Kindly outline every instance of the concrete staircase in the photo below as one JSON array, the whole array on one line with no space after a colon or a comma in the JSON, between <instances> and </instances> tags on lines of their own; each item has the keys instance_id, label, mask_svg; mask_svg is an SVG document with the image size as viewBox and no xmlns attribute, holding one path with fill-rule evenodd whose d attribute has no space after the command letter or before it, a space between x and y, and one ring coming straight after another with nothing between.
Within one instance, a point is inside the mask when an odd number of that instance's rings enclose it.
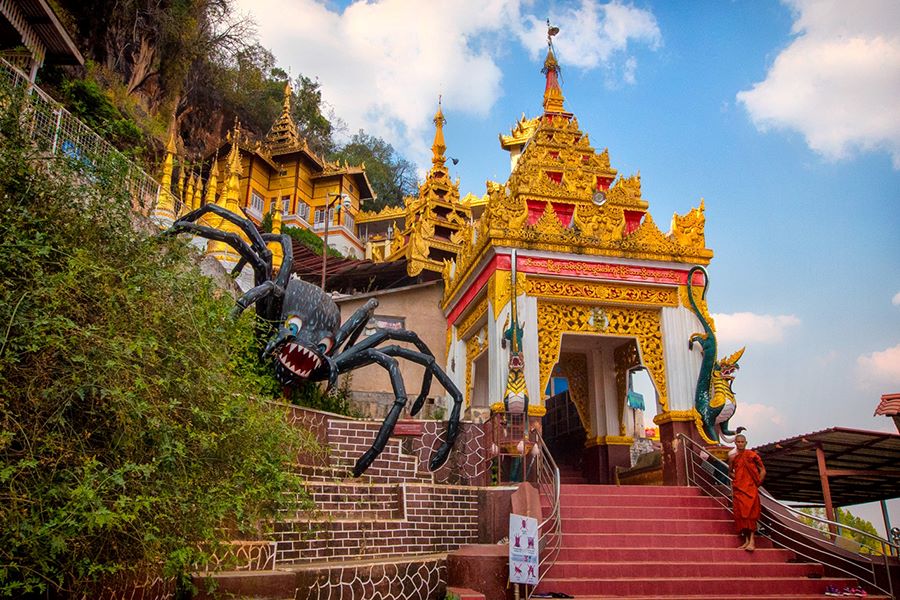
<instances>
[{"instance_id":1,"label":"concrete staircase","mask_svg":"<svg viewBox=\"0 0 900 600\"><path fill-rule=\"evenodd\" d=\"M381 423L330 418L321 428L327 432L328 459L317 464L298 464L295 468L303 478L316 510L310 511L308 502L299 495L279 517L269 539L232 545L242 551L241 556L257 556L239 569L212 574L217 589L209 591L202 574L194 578L201 598L310 599L336 598L359 600L382 597L443 599L446 576L446 553L462 545L478 542L478 488L437 483L408 439L391 438L384 451L361 478L352 478L350 471L356 459L369 447Z\"/></svg>"},{"instance_id":2,"label":"concrete staircase","mask_svg":"<svg viewBox=\"0 0 900 600\"><path fill-rule=\"evenodd\" d=\"M609 486L565 483L561 488L561 508L563 539L557 562L544 576L536 592L560 592L585 600L599 600L605 598L678 598L682 599L739 598L750 600L822 599L827 585L843 588L856 585L855 579L826 577L822 565L799 561L791 551L773 548L768 540L759 538L755 552L749 553L738 549L739 542L730 513L696 488L651 486ZM566 481L578 475L569 472ZM870 599L887 597L869 595Z\"/></svg>"}]
</instances>

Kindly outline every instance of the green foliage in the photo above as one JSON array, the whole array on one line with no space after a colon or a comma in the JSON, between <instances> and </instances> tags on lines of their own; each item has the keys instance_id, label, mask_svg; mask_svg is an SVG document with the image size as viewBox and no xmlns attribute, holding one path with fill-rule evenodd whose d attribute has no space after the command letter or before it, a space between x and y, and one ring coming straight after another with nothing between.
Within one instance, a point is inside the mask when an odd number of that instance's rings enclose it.
<instances>
[{"instance_id":1,"label":"green foliage","mask_svg":"<svg viewBox=\"0 0 900 600\"><path fill-rule=\"evenodd\" d=\"M338 386L326 393L317 383L305 382L294 389L291 400L294 404L318 410L355 417L360 416L352 407L352 396L351 387L352 375L348 374L341 377Z\"/></svg>"},{"instance_id":2,"label":"green foliage","mask_svg":"<svg viewBox=\"0 0 900 600\"><path fill-rule=\"evenodd\" d=\"M344 160L353 165L365 163L367 176L377 197L373 200L365 203L364 209L376 211L388 206L403 206L405 196L416 196L418 183L416 177L415 166L396 152L391 144L375 136L368 135L361 129L347 144L333 155L333 159Z\"/></svg>"},{"instance_id":3,"label":"green foliage","mask_svg":"<svg viewBox=\"0 0 900 600\"><path fill-rule=\"evenodd\" d=\"M144 132L132 119L122 113L111 101L99 84L94 79L63 79L61 86L62 101L70 112L116 147L123 150L130 156L139 157L144 153L147 143Z\"/></svg>"},{"instance_id":4,"label":"green foliage","mask_svg":"<svg viewBox=\"0 0 900 600\"><path fill-rule=\"evenodd\" d=\"M323 240L310 230L291 226L287 226L282 229L282 233L289 235L293 242L301 244L321 256L323 247ZM341 252L329 246L328 252L330 257L343 258L344 256Z\"/></svg>"},{"instance_id":5,"label":"green foliage","mask_svg":"<svg viewBox=\"0 0 900 600\"><path fill-rule=\"evenodd\" d=\"M253 398L274 392L271 377L245 367L255 356L254 318L249 312L238 322L227 317L234 302L198 272L186 241L160 237L130 211L130 200L114 193L122 173L94 173L90 179L68 169L65 160L47 164L18 129L17 100L6 95L0 103L0 256L0 478L0 597L53 596L65 591L81 594L92 582L114 574L147 569L172 576L190 572L223 539L258 535L257 528L300 483L283 465L297 455L298 434L285 423L281 411Z\"/></svg>"},{"instance_id":6,"label":"green foliage","mask_svg":"<svg viewBox=\"0 0 900 600\"><path fill-rule=\"evenodd\" d=\"M848 510L840 508L835 508L835 522L853 528L870 535L842 528L840 532L841 537L851 540L860 544L862 552L880 552L881 548L873 548L873 537L878 537L878 532L870 521L854 515ZM826 518L824 508L804 508L802 512L822 518ZM827 531L827 526L818 521L811 519L805 519L808 525Z\"/></svg>"}]
</instances>

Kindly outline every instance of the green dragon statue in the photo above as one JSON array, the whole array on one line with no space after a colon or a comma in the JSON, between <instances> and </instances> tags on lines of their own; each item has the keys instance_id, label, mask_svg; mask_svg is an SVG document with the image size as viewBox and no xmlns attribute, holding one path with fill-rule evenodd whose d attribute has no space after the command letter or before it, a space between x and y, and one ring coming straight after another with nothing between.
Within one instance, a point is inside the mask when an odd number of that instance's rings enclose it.
<instances>
[{"instance_id":1,"label":"green dragon statue","mask_svg":"<svg viewBox=\"0 0 900 600\"><path fill-rule=\"evenodd\" d=\"M714 330L695 302L693 294L692 280L695 272L702 272L704 277L704 285L701 297L705 301L709 280L706 270L700 266L695 266L688 271L687 285L689 301L694 312L704 328L704 332L692 334L688 343L691 350L695 342L699 343L702 353L702 361L695 393L695 408L699 416L702 434L710 443L730 442L736 433L728 428L728 422L736 411L736 399L731 385L739 367L738 362L744 352L744 348L721 360L716 360L717 352L717 342Z\"/></svg>"}]
</instances>

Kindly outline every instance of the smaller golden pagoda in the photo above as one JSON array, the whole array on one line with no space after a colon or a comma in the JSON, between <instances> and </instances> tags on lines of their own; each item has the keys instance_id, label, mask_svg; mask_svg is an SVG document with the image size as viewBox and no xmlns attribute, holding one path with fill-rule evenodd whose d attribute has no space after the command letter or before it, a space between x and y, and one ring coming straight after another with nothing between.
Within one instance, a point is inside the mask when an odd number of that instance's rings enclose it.
<instances>
[{"instance_id":1,"label":"smaller golden pagoda","mask_svg":"<svg viewBox=\"0 0 900 600\"><path fill-rule=\"evenodd\" d=\"M407 273L412 277L426 271L438 276L444 271L444 261L454 260L465 231L471 229L472 207L460 201L459 182L451 180L446 163L446 146L442 129L446 122L439 100L438 109L434 117L435 133L432 148L432 165L416 197L406 197L404 208L388 207L377 213L362 213L357 221L361 228L370 227L377 232L368 239L366 247L366 257L376 262L407 260Z\"/></svg>"}]
</instances>

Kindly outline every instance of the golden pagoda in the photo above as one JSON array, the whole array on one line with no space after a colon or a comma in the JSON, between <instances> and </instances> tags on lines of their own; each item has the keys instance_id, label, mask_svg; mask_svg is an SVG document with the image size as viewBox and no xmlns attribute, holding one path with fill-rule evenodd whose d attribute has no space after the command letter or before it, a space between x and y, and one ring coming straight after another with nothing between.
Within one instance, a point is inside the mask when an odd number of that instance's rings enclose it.
<instances>
[{"instance_id":1,"label":"golden pagoda","mask_svg":"<svg viewBox=\"0 0 900 600\"><path fill-rule=\"evenodd\" d=\"M366 256L376 262L406 260L408 276L416 276L424 272L430 272L436 277L443 272L445 261L454 259L465 230L471 229L472 215L471 207L460 200L459 182L451 180L446 163L446 146L442 129L446 122L439 100L437 112L434 117L435 132L432 147L432 165L415 198L407 197L403 208L389 207L377 213L363 213L358 220L361 227L381 227L379 232L368 239Z\"/></svg>"},{"instance_id":2,"label":"golden pagoda","mask_svg":"<svg viewBox=\"0 0 900 600\"><path fill-rule=\"evenodd\" d=\"M573 113L567 110L559 78L559 65L548 35L542 113L533 119L522 115L508 135L500 135L500 146L510 153L511 174L505 183L488 182L486 203L471 195L465 205L484 209L474 228L460 230L458 258L445 263L442 308L447 324L447 369L464 394L468 410L502 410L510 369L503 340L515 297L523 330L520 349L527 387L533 394L527 410L532 418L547 414L548 402L567 403L577 417L585 448L579 459L597 469L627 463L628 448L643 432L635 431L626 401L631 372L645 369L656 391L657 419L665 446L678 432L690 432L697 414L692 405L700 357L688 349L688 336L701 328L687 300L687 275L692 266L709 264L713 252L705 247L703 203L683 216L674 215L670 232L662 233L649 212L649 202L642 197L640 174L622 176L611 166L608 151L595 149ZM553 395L552 378L567 380L566 401ZM695 299L705 313L705 302L695 294ZM600 473L599 480L610 481L610 473Z\"/></svg>"}]
</instances>

